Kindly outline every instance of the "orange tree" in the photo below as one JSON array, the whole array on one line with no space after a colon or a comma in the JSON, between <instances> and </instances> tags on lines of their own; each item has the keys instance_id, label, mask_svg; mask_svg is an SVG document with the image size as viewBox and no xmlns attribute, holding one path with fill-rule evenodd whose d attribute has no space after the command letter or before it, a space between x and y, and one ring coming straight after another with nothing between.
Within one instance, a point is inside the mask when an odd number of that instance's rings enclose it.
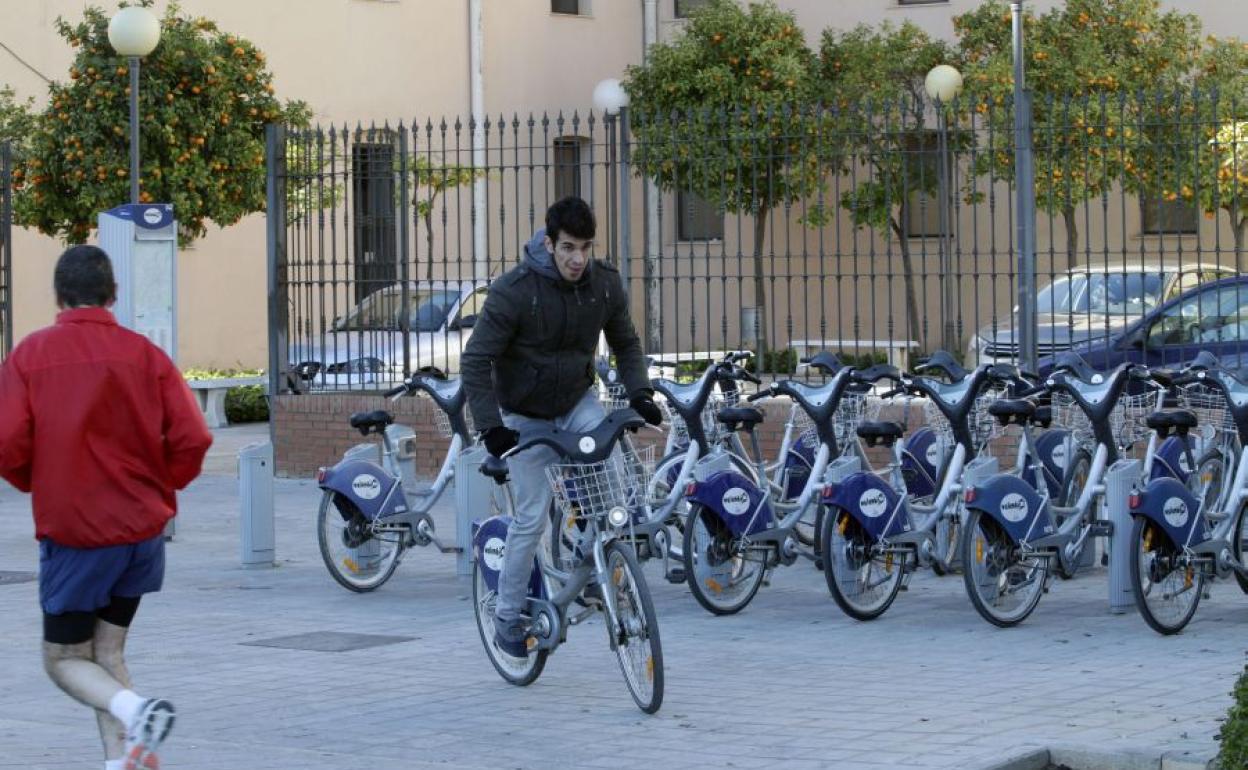
<instances>
[{"instance_id":1,"label":"orange tree","mask_svg":"<svg viewBox=\"0 0 1248 770\"><path fill-rule=\"evenodd\" d=\"M1193 58L1199 47L1199 21L1192 15L1160 11L1158 0L1069 0L1041 16L1025 14L1026 83L1033 92L1036 197L1039 208L1062 215L1066 230L1068 259L1073 263L1078 247L1077 206L1108 193L1117 182L1133 189L1132 156L1138 145L1138 110L1145 101L1135 95L1178 88L1191 72ZM1014 179L1011 7L1002 0L989 0L973 11L954 18L969 102L998 139L993 152L980 153L978 171L999 179Z\"/></svg>"},{"instance_id":2,"label":"orange tree","mask_svg":"<svg viewBox=\"0 0 1248 770\"><path fill-rule=\"evenodd\" d=\"M161 42L142 63L139 99L141 146L141 201L172 202L179 225L179 240L183 245L205 234L207 220L224 227L265 208L264 127L269 122L305 125L310 114L303 103L277 100L264 54L250 41L219 29L210 19L185 17L175 3L170 3L161 22ZM107 38L108 15L99 7L88 7L77 24L58 18L55 29L77 51L65 82L50 83L47 107L34 117L34 128L15 172L16 212L20 223L75 244L86 241L99 212L129 200L129 93L127 61L112 50Z\"/></svg>"},{"instance_id":3,"label":"orange tree","mask_svg":"<svg viewBox=\"0 0 1248 770\"><path fill-rule=\"evenodd\" d=\"M733 0L713 0L694 11L684 32L670 42L652 45L646 64L629 67L624 86L631 99L634 167L664 190L693 191L723 211L753 216L753 294L758 311L759 337L763 350L758 362L766 367L768 271L764 263L766 225L770 212L799 202L821 190L823 170L820 158L827 152L812 103L814 55L806 44L794 13L780 10L773 2L751 2L745 8ZM656 296L657 288L647 284L647 291ZM810 213L804 221L817 224ZM647 340L652 348L660 341Z\"/></svg>"}]
</instances>

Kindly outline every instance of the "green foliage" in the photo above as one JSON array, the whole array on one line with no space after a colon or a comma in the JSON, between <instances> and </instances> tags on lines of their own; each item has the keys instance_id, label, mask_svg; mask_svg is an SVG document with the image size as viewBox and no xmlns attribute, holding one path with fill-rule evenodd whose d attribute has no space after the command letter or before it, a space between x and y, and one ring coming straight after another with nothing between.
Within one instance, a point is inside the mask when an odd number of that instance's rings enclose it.
<instances>
[{"instance_id":1,"label":"green foliage","mask_svg":"<svg viewBox=\"0 0 1248 770\"><path fill-rule=\"evenodd\" d=\"M1231 694L1234 700L1219 735L1220 749L1218 760L1222 768L1239 768L1248 767L1248 665L1238 678Z\"/></svg>"},{"instance_id":2,"label":"green foliage","mask_svg":"<svg viewBox=\"0 0 1248 770\"><path fill-rule=\"evenodd\" d=\"M417 212L424 222L427 248L427 270L426 279L432 282L434 263L434 233L433 216L436 206L437 198L448 190L469 184L486 176L485 170L452 164L436 166L430 158L417 154L410 160L415 176L415 205Z\"/></svg>"},{"instance_id":3,"label":"green foliage","mask_svg":"<svg viewBox=\"0 0 1248 770\"><path fill-rule=\"evenodd\" d=\"M210 19L184 17L176 3L170 3L161 22L161 42L142 62L140 72L141 200L172 202L180 225L179 241L184 244L206 233L206 220L225 227L265 207L264 127L267 122L305 125L310 115L305 104L276 100L264 56L250 41L223 31ZM47 108L36 117L28 154L15 172L19 189L16 210L20 222L75 244L86 241L99 212L129 199L129 82L127 62L114 53L107 39L108 13L91 5L77 24L57 19L56 30L76 51L67 83L51 82Z\"/></svg>"},{"instance_id":4,"label":"green foliage","mask_svg":"<svg viewBox=\"0 0 1248 770\"><path fill-rule=\"evenodd\" d=\"M1077 246L1075 207L1109 192L1117 182L1136 190L1134 153L1139 135L1140 104L1131 98L1133 94L1175 88L1187 82L1199 44L1199 23L1195 16L1171 11L1161 14L1157 0L1069 0L1041 16L1026 14L1027 86L1036 93L1033 103L1037 205L1052 213L1062 213L1068 230L1067 255L1073 260ZM1012 93L1013 89L1011 11L1003 0L991 0L953 20L959 38L969 103L1000 140L992 152L979 153L975 171L1001 180L1014 178Z\"/></svg>"},{"instance_id":5,"label":"green foliage","mask_svg":"<svg viewBox=\"0 0 1248 770\"><path fill-rule=\"evenodd\" d=\"M797 372L798 357L796 351L790 348L783 349L767 350L763 358L762 372L770 374L785 374ZM750 359L746 365L748 370L755 373L759 372L758 364L760 357L756 355Z\"/></svg>"},{"instance_id":6,"label":"green foliage","mask_svg":"<svg viewBox=\"0 0 1248 770\"><path fill-rule=\"evenodd\" d=\"M6 85L0 87L0 142L9 142L19 153L31 136L34 128L33 98L27 98L24 102L18 99L13 89Z\"/></svg>"},{"instance_id":7,"label":"green foliage","mask_svg":"<svg viewBox=\"0 0 1248 770\"><path fill-rule=\"evenodd\" d=\"M270 418L265 385L249 385L231 388L226 393L224 406L227 419L231 424L250 422L265 422ZM189 368L181 372L186 380L255 377L264 375L266 371L259 369L252 370L246 369L219 369Z\"/></svg>"}]
</instances>

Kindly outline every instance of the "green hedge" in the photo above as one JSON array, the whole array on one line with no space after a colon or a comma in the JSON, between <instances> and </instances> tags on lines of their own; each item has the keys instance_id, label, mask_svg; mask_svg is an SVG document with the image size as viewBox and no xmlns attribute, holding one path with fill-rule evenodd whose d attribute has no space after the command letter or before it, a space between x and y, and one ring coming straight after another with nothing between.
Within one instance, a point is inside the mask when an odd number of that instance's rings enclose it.
<instances>
[{"instance_id":1,"label":"green hedge","mask_svg":"<svg viewBox=\"0 0 1248 770\"><path fill-rule=\"evenodd\" d=\"M265 422L270 418L265 388L264 384L231 388L227 391L224 405L227 418L230 423ZM184 379L208 379L263 376L265 370L228 369L221 370L192 368L183 371Z\"/></svg>"},{"instance_id":2,"label":"green hedge","mask_svg":"<svg viewBox=\"0 0 1248 770\"><path fill-rule=\"evenodd\" d=\"M1239 677L1231 694L1234 700L1219 736L1221 746L1219 756L1220 766L1227 769L1248 767L1248 665Z\"/></svg>"}]
</instances>

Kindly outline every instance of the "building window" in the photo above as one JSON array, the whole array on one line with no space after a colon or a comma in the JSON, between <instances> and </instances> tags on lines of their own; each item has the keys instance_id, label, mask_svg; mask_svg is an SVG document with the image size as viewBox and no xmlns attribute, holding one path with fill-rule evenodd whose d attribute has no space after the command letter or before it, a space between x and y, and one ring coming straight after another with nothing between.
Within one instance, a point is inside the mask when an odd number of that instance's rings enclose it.
<instances>
[{"instance_id":1,"label":"building window","mask_svg":"<svg viewBox=\"0 0 1248 770\"><path fill-rule=\"evenodd\" d=\"M1167 201L1151 197L1146 197L1140 201L1141 215L1141 233L1150 235L1165 234L1193 234L1197 232L1199 218L1196 206L1190 202L1181 200Z\"/></svg>"},{"instance_id":2,"label":"building window","mask_svg":"<svg viewBox=\"0 0 1248 770\"><path fill-rule=\"evenodd\" d=\"M941 235L940 224L939 197L937 193L939 186L939 137L935 131L923 131L910 136L906 144L906 183L909 189L907 212L907 233L909 237L937 237Z\"/></svg>"},{"instance_id":3,"label":"building window","mask_svg":"<svg viewBox=\"0 0 1248 770\"><path fill-rule=\"evenodd\" d=\"M674 17L678 19L684 19L689 17L693 11L707 4L710 0L674 0Z\"/></svg>"},{"instance_id":4,"label":"building window","mask_svg":"<svg viewBox=\"0 0 1248 770\"><path fill-rule=\"evenodd\" d=\"M556 200L571 195L584 197L583 191L589 188L584 176L587 172L586 166L582 164L582 158L588 154L589 138L571 136L573 137L559 137L554 140L553 149L554 192Z\"/></svg>"},{"instance_id":5,"label":"building window","mask_svg":"<svg viewBox=\"0 0 1248 770\"><path fill-rule=\"evenodd\" d=\"M551 0L551 12L556 14L575 15L581 15L583 10L587 12L588 9L581 9L586 3L581 0Z\"/></svg>"},{"instance_id":6,"label":"building window","mask_svg":"<svg viewBox=\"0 0 1248 770\"><path fill-rule=\"evenodd\" d=\"M722 240L724 235L724 217L720 210L701 196L691 191L679 191L676 196L676 205L678 210L677 225L678 241L701 241Z\"/></svg>"},{"instance_id":7,"label":"building window","mask_svg":"<svg viewBox=\"0 0 1248 770\"><path fill-rule=\"evenodd\" d=\"M354 266L355 298L356 302L397 280L395 177L394 171L395 149L392 142L357 142L352 147L352 205L354 245Z\"/></svg>"}]
</instances>

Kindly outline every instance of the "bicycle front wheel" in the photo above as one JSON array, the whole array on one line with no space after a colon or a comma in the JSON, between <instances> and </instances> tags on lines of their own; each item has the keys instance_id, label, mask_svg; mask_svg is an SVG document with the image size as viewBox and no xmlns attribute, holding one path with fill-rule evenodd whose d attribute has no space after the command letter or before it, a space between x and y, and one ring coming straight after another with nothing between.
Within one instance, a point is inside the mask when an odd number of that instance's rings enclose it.
<instances>
[{"instance_id":1,"label":"bicycle front wheel","mask_svg":"<svg viewBox=\"0 0 1248 770\"><path fill-rule=\"evenodd\" d=\"M607 577L610 583L605 587L614 600L615 613L607 622L611 645L615 652L631 696L642 711L648 714L656 713L662 704L664 684L663 660L657 619L649 590L633 549L617 539L609 545L606 552Z\"/></svg>"},{"instance_id":2,"label":"bicycle front wheel","mask_svg":"<svg viewBox=\"0 0 1248 770\"><path fill-rule=\"evenodd\" d=\"M978 510L971 510L964 530L962 547L964 580L968 595L977 612L988 622L1001 627L1009 627L1024 621L1036 607L1043 592L1047 574L1049 557L1033 555L1024 556L997 521Z\"/></svg>"},{"instance_id":3,"label":"bicycle front wheel","mask_svg":"<svg viewBox=\"0 0 1248 770\"><path fill-rule=\"evenodd\" d=\"M1203 587L1204 574L1198 566L1180 558L1181 553L1156 523L1143 516L1137 516L1132 529L1131 578L1136 606L1148 625L1159 633L1166 635L1178 633L1185 627L1193 616L1199 603Z\"/></svg>"},{"instance_id":4,"label":"bicycle front wheel","mask_svg":"<svg viewBox=\"0 0 1248 770\"><path fill-rule=\"evenodd\" d=\"M331 575L340 584L353 592L369 592L379 587L391 577L397 566L404 547L404 534L397 532L376 533L372 529L372 523L346 496L327 489L323 495L317 518L318 544L323 560Z\"/></svg>"}]
</instances>

